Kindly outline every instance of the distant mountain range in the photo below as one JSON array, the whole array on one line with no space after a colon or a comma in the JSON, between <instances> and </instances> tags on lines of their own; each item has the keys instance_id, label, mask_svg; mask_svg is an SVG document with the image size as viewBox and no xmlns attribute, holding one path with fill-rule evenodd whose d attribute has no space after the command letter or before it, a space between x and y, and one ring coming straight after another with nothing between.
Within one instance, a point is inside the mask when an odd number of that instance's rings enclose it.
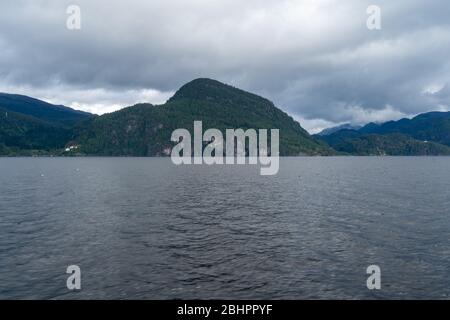
<instances>
[{"instance_id":1,"label":"distant mountain range","mask_svg":"<svg viewBox=\"0 0 450 320\"><path fill-rule=\"evenodd\" d=\"M317 135L322 136L330 135L331 134L345 129L350 130L357 130L361 128L361 126L353 125L349 123L347 123L341 125L329 128L327 128L318 133Z\"/></svg>"},{"instance_id":2,"label":"distant mountain range","mask_svg":"<svg viewBox=\"0 0 450 320\"><path fill-rule=\"evenodd\" d=\"M450 155L450 112L429 112L417 116L411 119L403 119L396 121L391 121L380 124L370 123L356 130L344 129L333 131L329 134L325 135L316 135L316 137L326 142L332 147L339 152L357 155Z\"/></svg>"},{"instance_id":3,"label":"distant mountain range","mask_svg":"<svg viewBox=\"0 0 450 320\"><path fill-rule=\"evenodd\" d=\"M348 124L326 130L315 136L309 135L298 123L268 100L256 95L210 79L196 79L183 86L164 105L139 104L111 113L99 116L48 103L25 96L0 93L0 155L90 155L113 156L168 156L174 144L169 140L174 129L187 128L192 134L194 120L202 120L204 129L215 128L224 131L229 128L256 129L280 129L280 156L349 154L354 155L450 155L450 112L433 112L422 114L412 119L405 119L378 124L371 123L363 127L355 127Z\"/></svg>"}]
</instances>

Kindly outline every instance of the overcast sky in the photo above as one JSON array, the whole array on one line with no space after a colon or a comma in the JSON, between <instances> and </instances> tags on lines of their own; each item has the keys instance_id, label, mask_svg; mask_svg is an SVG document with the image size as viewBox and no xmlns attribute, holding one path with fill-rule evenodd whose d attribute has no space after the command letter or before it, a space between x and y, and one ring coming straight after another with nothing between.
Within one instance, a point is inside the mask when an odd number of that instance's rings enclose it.
<instances>
[{"instance_id":1,"label":"overcast sky","mask_svg":"<svg viewBox=\"0 0 450 320\"><path fill-rule=\"evenodd\" d=\"M433 110L450 110L450 7L447 0L346 0L266 0L144 0L80 0L74 1L26 0L0 0L0 91L25 94L49 101L100 114L112 111L139 102L164 103L182 84L199 77L212 78L264 96L298 120L308 130L314 133L325 127L347 122L357 124L395 119ZM81 30L70 30L66 27L67 7L74 4L81 8ZM381 8L381 30L368 30L366 8L373 3Z\"/></svg>"}]
</instances>

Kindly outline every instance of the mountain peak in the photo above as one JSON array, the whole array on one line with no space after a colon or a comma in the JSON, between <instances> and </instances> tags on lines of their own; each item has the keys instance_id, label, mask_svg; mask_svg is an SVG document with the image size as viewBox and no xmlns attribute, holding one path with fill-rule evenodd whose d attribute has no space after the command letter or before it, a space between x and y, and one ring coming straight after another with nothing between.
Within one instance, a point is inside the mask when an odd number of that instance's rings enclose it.
<instances>
[{"instance_id":1,"label":"mountain peak","mask_svg":"<svg viewBox=\"0 0 450 320\"><path fill-rule=\"evenodd\" d=\"M220 89L224 89L227 87L232 87L230 86L214 79L206 78L197 78L193 80L188 82L181 87L178 91L186 90L187 89L199 89L203 88L203 89L207 88L211 89L213 88Z\"/></svg>"},{"instance_id":2,"label":"mountain peak","mask_svg":"<svg viewBox=\"0 0 450 320\"><path fill-rule=\"evenodd\" d=\"M264 98L246 91L242 90L216 80L207 78L197 78L187 83L181 87L168 102L188 99L191 100L200 100L219 103L225 103L247 105L255 105L263 103L263 104L273 106L272 102Z\"/></svg>"},{"instance_id":3,"label":"mountain peak","mask_svg":"<svg viewBox=\"0 0 450 320\"><path fill-rule=\"evenodd\" d=\"M358 125L353 125L350 123L346 123L338 126L327 128L318 133L317 135L322 136L324 136L332 134L341 130L358 130L362 127Z\"/></svg>"},{"instance_id":4,"label":"mountain peak","mask_svg":"<svg viewBox=\"0 0 450 320\"><path fill-rule=\"evenodd\" d=\"M227 86L227 85L217 80L209 78L198 78L194 79L185 84L184 86Z\"/></svg>"}]
</instances>

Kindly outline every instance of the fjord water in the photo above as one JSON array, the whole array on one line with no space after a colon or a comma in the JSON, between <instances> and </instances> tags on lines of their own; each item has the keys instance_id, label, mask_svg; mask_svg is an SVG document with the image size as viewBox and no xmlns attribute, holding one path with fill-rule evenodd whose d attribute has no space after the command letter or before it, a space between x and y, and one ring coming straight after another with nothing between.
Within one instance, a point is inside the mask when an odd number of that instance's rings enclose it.
<instances>
[{"instance_id":1,"label":"fjord water","mask_svg":"<svg viewBox=\"0 0 450 320\"><path fill-rule=\"evenodd\" d=\"M277 176L260 176L258 166L208 166L204 165L174 166L168 158L0 158L0 298L37 299L131 299L218 298L279 299L327 298L331 299L376 298L450 298L450 157L351 157L305 158L281 158L280 170ZM74 293L66 288L66 268L70 265L80 265L82 276L82 290ZM373 263L381 267L382 290L368 290L366 268Z\"/></svg>"}]
</instances>

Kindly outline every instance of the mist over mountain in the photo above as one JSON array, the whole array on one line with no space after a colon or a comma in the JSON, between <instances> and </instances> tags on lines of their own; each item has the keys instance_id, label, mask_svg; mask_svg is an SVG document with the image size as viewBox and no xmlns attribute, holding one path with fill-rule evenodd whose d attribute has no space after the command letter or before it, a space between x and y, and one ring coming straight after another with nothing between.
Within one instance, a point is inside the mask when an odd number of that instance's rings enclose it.
<instances>
[{"instance_id":1,"label":"mist over mountain","mask_svg":"<svg viewBox=\"0 0 450 320\"><path fill-rule=\"evenodd\" d=\"M336 150L340 152L359 155L450 155L450 112L429 112L417 116L411 119L403 119L396 121L391 121L380 124L370 123L357 130L343 129L333 132L327 135L316 135L316 137L326 142Z\"/></svg>"},{"instance_id":2,"label":"mist over mountain","mask_svg":"<svg viewBox=\"0 0 450 320\"><path fill-rule=\"evenodd\" d=\"M426 141L432 141L450 146L450 112L430 112L428 113L421 114L411 119L403 119L396 121L390 121L385 123L379 124L372 123L368 124L359 130L362 133L384 134L391 133L402 133L410 136L416 139Z\"/></svg>"},{"instance_id":3,"label":"mist over mountain","mask_svg":"<svg viewBox=\"0 0 450 320\"><path fill-rule=\"evenodd\" d=\"M329 128L327 128L318 133L317 134L317 135L322 136L330 135L331 134L344 129L351 130L357 130L361 128L361 126L357 125L353 125L349 123L347 123L341 125Z\"/></svg>"}]
</instances>

